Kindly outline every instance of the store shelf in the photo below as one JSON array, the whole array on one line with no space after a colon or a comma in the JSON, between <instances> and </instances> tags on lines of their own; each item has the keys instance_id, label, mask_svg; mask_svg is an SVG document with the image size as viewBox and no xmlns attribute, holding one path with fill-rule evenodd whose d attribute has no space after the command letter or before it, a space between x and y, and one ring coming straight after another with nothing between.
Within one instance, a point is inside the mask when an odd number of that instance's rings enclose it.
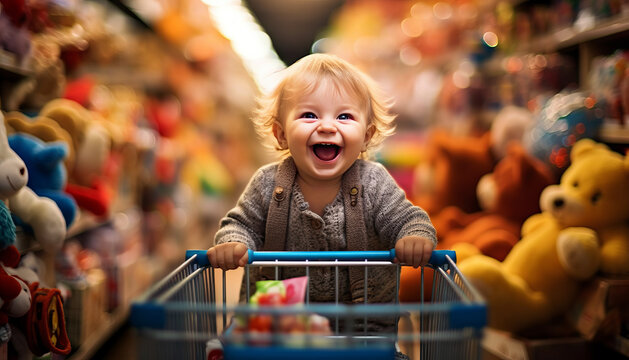
<instances>
[{"instance_id":1,"label":"store shelf","mask_svg":"<svg viewBox=\"0 0 629 360\"><path fill-rule=\"evenodd\" d=\"M117 331L118 331L128 318L130 313L130 307L123 307L114 311L108 320L104 323L99 331L93 334L73 353L66 359L71 360L91 359L94 355L109 338Z\"/></svg>"},{"instance_id":2,"label":"store shelf","mask_svg":"<svg viewBox=\"0 0 629 360\"><path fill-rule=\"evenodd\" d=\"M567 48L588 42L594 41L629 31L629 15L621 15L614 18L600 22L590 29L580 31L574 27L570 27L556 31L550 34L536 38L518 48L518 52L551 52Z\"/></svg>"},{"instance_id":3,"label":"store shelf","mask_svg":"<svg viewBox=\"0 0 629 360\"><path fill-rule=\"evenodd\" d=\"M31 70L25 67L15 65L13 59L12 55L8 54L0 49L0 79L5 80L13 80L18 79L30 76L33 72Z\"/></svg>"},{"instance_id":4,"label":"store shelf","mask_svg":"<svg viewBox=\"0 0 629 360\"><path fill-rule=\"evenodd\" d=\"M628 125L622 126L616 123L605 123L605 125L601 128L600 133L600 137L602 141L609 143L625 144L629 144L629 129Z\"/></svg>"}]
</instances>

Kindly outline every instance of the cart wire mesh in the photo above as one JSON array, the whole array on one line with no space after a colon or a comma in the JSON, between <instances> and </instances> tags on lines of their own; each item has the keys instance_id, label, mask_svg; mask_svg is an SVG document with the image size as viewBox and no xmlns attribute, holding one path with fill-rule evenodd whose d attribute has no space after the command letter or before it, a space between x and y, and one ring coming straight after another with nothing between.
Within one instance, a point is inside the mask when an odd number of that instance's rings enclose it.
<instances>
[{"instance_id":1,"label":"cart wire mesh","mask_svg":"<svg viewBox=\"0 0 629 360\"><path fill-rule=\"evenodd\" d=\"M455 264L456 254L452 251L435 249L427 267L432 268L432 288L424 289L424 268L421 269L420 299L424 299L424 292L429 291L432 295L430 300L409 304L400 304L397 295L393 303L368 303L368 293L364 295L365 303L345 304L338 301L338 290L335 303L311 303L307 290L303 305L276 307L229 303L226 299L226 272L210 266L205 250L187 250L185 262L152 287L131 305L131 322L137 334L139 359L210 359L208 344L219 344L226 360L235 359L403 359L405 355L412 359L478 359L482 356L480 343L486 322L486 305L484 300L459 271ZM308 277L310 267L325 266L334 267L338 286L338 269L347 266L363 266L366 283L372 266L393 266L397 268L396 295L399 290L400 264L394 263L395 250L355 252L344 251L308 252L249 252L249 263L245 268L244 276L248 280L250 266L274 267L277 278L281 267L293 266L304 267ZM278 332L280 322L297 317L315 314L329 319L330 332L323 335L303 331L296 334ZM272 331L267 333L253 331L236 331L235 318L245 325L246 330L254 317L262 315L272 322ZM393 329L376 333L368 330L367 323L387 321L395 324ZM246 280L248 300L251 291Z\"/></svg>"}]
</instances>

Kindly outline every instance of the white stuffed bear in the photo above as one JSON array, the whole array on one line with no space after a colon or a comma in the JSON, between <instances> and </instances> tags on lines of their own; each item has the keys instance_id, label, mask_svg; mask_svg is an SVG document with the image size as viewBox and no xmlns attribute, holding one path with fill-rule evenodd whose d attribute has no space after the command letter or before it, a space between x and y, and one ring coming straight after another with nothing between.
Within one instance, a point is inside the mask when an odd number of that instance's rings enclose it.
<instances>
[{"instance_id":1,"label":"white stuffed bear","mask_svg":"<svg viewBox=\"0 0 629 360\"><path fill-rule=\"evenodd\" d=\"M38 196L29 188L25 186L28 180L28 173L25 165L21 158L10 148L7 138L4 116L0 113L0 166L0 192L1 200L8 202L8 209L33 229L35 239L46 252L54 253L60 250L66 237L66 225L63 215L54 201L48 198Z\"/></svg>"}]
</instances>

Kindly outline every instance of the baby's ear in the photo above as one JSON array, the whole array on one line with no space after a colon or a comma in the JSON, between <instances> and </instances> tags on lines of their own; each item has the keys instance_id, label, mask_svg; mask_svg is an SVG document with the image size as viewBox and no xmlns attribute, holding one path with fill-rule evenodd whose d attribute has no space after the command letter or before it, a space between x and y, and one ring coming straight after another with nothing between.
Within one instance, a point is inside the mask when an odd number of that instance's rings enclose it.
<instances>
[{"instance_id":1,"label":"baby's ear","mask_svg":"<svg viewBox=\"0 0 629 360\"><path fill-rule=\"evenodd\" d=\"M369 125L366 131L362 148L361 147L361 151L367 151L367 145L368 145L376 130L375 125L371 124L373 125Z\"/></svg>"},{"instance_id":2,"label":"baby's ear","mask_svg":"<svg viewBox=\"0 0 629 360\"><path fill-rule=\"evenodd\" d=\"M280 148L280 149L284 150L288 148L288 146L285 134L283 127L281 123L276 121L277 122L274 122L272 126L273 134L277 141Z\"/></svg>"}]
</instances>

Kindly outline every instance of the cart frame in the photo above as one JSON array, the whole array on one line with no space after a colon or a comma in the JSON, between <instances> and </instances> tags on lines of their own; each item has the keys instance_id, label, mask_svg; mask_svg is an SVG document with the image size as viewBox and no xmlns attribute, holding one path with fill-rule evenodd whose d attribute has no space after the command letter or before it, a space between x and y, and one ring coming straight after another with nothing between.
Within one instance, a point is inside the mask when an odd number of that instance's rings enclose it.
<instances>
[{"instance_id":1,"label":"cart frame","mask_svg":"<svg viewBox=\"0 0 629 360\"><path fill-rule=\"evenodd\" d=\"M340 303L338 292L338 273L341 266L364 266L366 282L369 275L368 269L373 266L397 266L396 295L399 291L400 264L392 263L396 253L393 249L388 251L257 252L249 250L249 263L245 268L247 300L251 292L248 279L250 266L275 267L276 279L281 267L294 266L305 267L307 277L310 267L323 266L336 268L336 303L328 304L311 303L307 294L304 306L268 307L256 307L249 304L226 304L226 272L210 266L205 250L188 250L184 262L152 287L131 305L131 322L138 336L138 358L168 358L208 358L207 344L216 344L219 338L226 359L249 359L254 353L256 359L372 359L395 358L399 344L420 344L416 357L432 359L471 359L481 357L480 341L486 324L487 314L485 301L456 267L456 253L448 250L434 250L427 266L433 269L432 300L409 304L400 304L397 295L393 304L369 304L367 290L365 285L365 303L349 305ZM328 317L335 335L323 338L306 334L295 336L275 333L267 334L235 334L228 320L238 316L246 318L267 313L275 321L283 316L313 313ZM375 336L366 332L368 319L394 316L396 328L394 333ZM339 332L339 317L353 322L362 318L364 334L349 328ZM397 325L401 317L415 320L415 326L400 332ZM424 267L421 271L420 299L424 299ZM217 273L222 275L222 295L216 290ZM218 295L223 299L218 304Z\"/></svg>"}]
</instances>

